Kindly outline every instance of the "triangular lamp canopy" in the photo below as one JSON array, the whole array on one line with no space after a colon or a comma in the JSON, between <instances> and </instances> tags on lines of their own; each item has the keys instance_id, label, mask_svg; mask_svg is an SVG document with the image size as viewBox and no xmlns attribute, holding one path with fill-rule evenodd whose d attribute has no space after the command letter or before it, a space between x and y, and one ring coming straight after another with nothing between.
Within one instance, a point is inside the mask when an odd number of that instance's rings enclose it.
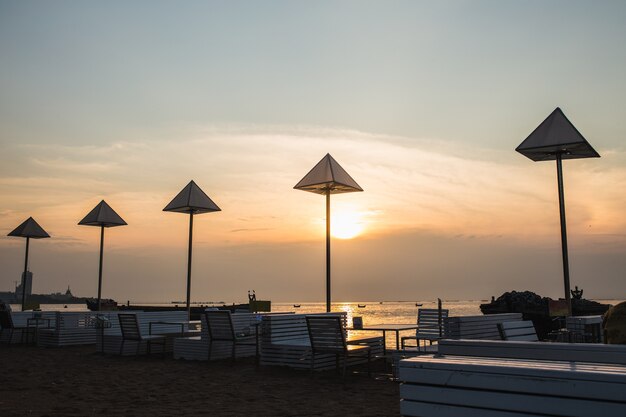
<instances>
[{"instance_id":1,"label":"triangular lamp canopy","mask_svg":"<svg viewBox=\"0 0 626 417\"><path fill-rule=\"evenodd\" d=\"M103 199L98 205L85 216L78 224L81 225L108 227L122 226L127 224Z\"/></svg>"},{"instance_id":2,"label":"triangular lamp canopy","mask_svg":"<svg viewBox=\"0 0 626 417\"><path fill-rule=\"evenodd\" d=\"M50 238L50 235L31 217L30 217L22 223L18 227L8 234L8 236L23 237L31 238L35 239L46 238Z\"/></svg>"},{"instance_id":3,"label":"triangular lamp canopy","mask_svg":"<svg viewBox=\"0 0 626 417\"><path fill-rule=\"evenodd\" d=\"M330 154L326 154L301 181L294 186L295 189L321 194L333 194L362 191L363 190L355 181L337 162Z\"/></svg>"},{"instance_id":4,"label":"triangular lamp canopy","mask_svg":"<svg viewBox=\"0 0 626 417\"><path fill-rule=\"evenodd\" d=\"M162 210L165 211L199 214L210 212L221 211L221 210L200 188L193 180Z\"/></svg>"},{"instance_id":5,"label":"triangular lamp canopy","mask_svg":"<svg viewBox=\"0 0 626 417\"><path fill-rule=\"evenodd\" d=\"M567 118L564 114L561 109L557 107L515 150L534 161L538 161L555 160L557 152L561 154L562 159L575 159L580 158L601 157Z\"/></svg>"}]
</instances>

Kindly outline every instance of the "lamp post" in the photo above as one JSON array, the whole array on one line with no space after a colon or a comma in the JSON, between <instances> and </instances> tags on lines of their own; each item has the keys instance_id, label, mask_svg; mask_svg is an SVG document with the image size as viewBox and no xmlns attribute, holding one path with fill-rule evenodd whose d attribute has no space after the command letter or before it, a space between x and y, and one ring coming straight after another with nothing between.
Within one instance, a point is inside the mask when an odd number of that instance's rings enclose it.
<instances>
[{"instance_id":1,"label":"lamp post","mask_svg":"<svg viewBox=\"0 0 626 417\"><path fill-rule=\"evenodd\" d=\"M26 298L26 282L28 269L29 247L30 239L50 238L50 235L31 217L30 217L19 225L19 226L7 235L9 236L26 238L25 258L24 265L24 271L22 277L22 291L21 310L24 311Z\"/></svg>"},{"instance_id":2,"label":"lamp post","mask_svg":"<svg viewBox=\"0 0 626 417\"><path fill-rule=\"evenodd\" d=\"M188 253L187 278L186 307L189 318L190 316L191 273L192 261L192 256L193 218L195 214L202 214L221 210L200 188L193 180L179 192L179 193L162 211L185 213L189 214L189 230Z\"/></svg>"},{"instance_id":3,"label":"lamp post","mask_svg":"<svg viewBox=\"0 0 626 417\"><path fill-rule=\"evenodd\" d=\"M331 234L330 195L335 194L353 192L361 192L363 190L352 178L335 160L330 154L326 154L311 170L307 175L294 186L294 189L325 195L326 199L326 311L330 313L331 307Z\"/></svg>"},{"instance_id":4,"label":"lamp post","mask_svg":"<svg viewBox=\"0 0 626 417\"><path fill-rule=\"evenodd\" d=\"M562 159L575 159L597 157L601 157L567 118L558 106L515 150L534 161L541 161L556 160L557 182L561 231L561 242L565 299L568 307L568 315L572 315L567 237L562 164Z\"/></svg>"},{"instance_id":5,"label":"lamp post","mask_svg":"<svg viewBox=\"0 0 626 417\"><path fill-rule=\"evenodd\" d=\"M111 227L124 226L128 224L103 200L98 204L77 224L80 225L93 226L100 227L100 240L99 263L98 283L97 306L97 311L101 310L102 273L103 265L104 229Z\"/></svg>"}]
</instances>

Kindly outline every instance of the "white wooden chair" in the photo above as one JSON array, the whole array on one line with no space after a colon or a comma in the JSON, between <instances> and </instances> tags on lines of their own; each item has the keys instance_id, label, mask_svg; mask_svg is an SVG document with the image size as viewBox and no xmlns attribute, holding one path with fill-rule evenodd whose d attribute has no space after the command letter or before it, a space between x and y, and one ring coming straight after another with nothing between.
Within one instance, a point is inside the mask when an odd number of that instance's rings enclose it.
<instances>
[{"instance_id":1,"label":"white wooden chair","mask_svg":"<svg viewBox=\"0 0 626 417\"><path fill-rule=\"evenodd\" d=\"M140 329L136 314L121 313L118 314L118 318L122 335L122 340L120 346L120 350L119 354L122 355L124 351L124 345L127 340L136 342L137 346L136 354L139 355L140 352L141 342L145 341L147 344L147 353L151 354L151 345L154 343L158 344L162 346L162 353L165 354L166 346L166 337L163 335L142 335Z\"/></svg>"},{"instance_id":2,"label":"white wooden chair","mask_svg":"<svg viewBox=\"0 0 626 417\"><path fill-rule=\"evenodd\" d=\"M432 342L444 338L446 333L444 328L448 318L449 310L447 309L419 309L417 320L418 328L415 336L407 336L401 338L401 347L403 351L406 346L406 341L411 340L416 340L418 352L421 348L420 340L427 341L432 345Z\"/></svg>"},{"instance_id":3,"label":"white wooden chair","mask_svg":"<svg viewBox=\"0 0 626 417\"><path fill-rule=\"evenodd\" d=\"M209 336L208 360L211 360L211 355L214 342L228 342L232 343L231 357L232 361L236 361L236 348L238 345L251 346L257 346L257 340L256 329L254 333L248 327L248 331L235 332L233 321L230 311L226 310L217 310L213 311L205 311L205 315Z\"/></svg>"},{"instance_id":4,"label":"white wooden chair","mask_svg":"<svg viewBox=\"0 0 626 417\"><path fill-rule=\"evenodd\" d=\"M368 345L347 344L346 337L340 316L307 316L306 319L311 348L311 373L314 369L315 359L315 355L319 353L328 353L335 354L337 371L339 367L340 358L343 358L343 365L342 376L345 376L348 357L355 356L367 356L368 376L370 375L371 349Z\"/></svg>"},{"instance_id":5,"label":"white wooden chair","mask_svg":"<svg viewBox=\"0 0 626 417\"><path fill-rule=\"evenodd\" d=\"M532 321L525 321L510 321L499 323L498 326L502 340L513 341L539 341L538 337Z\"/></svg>"}]
</instances>

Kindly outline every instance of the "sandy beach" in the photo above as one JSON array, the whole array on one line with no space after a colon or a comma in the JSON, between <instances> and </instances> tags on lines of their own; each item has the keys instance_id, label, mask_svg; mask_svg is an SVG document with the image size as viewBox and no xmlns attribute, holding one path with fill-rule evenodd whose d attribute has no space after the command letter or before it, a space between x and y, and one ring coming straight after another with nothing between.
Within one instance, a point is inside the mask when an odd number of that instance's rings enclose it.
<instances>
[{"instance_id":1,"label":"sandy beach","mask_svg":"<svg viewBox=\"0 0 626 417\"><path fill-rule=\"evenodd\" d=\"M1 346L0 351L0 365L4 380L0 387L0 416L16 416L244 416L399 416L399 385L377 373L383 369L380 363L373 366L374 373L370 379L364 374L347 375L345 381L333 371L312 374L308 372L275 367L256 367L253 359L242 359L233 364L229 361L199 362L176 360L155 355L148 357L130 357L102 356L95 353L93 346L47 349L30 346Z\"/></svg>"}]
</instances>

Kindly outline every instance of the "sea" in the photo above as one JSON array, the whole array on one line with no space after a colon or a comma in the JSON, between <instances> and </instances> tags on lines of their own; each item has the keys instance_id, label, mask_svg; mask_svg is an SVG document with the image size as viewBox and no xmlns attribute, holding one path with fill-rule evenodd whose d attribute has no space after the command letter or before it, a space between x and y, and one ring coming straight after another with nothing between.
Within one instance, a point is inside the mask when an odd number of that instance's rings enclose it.
<instances>
[{"instance_id":1,"label":"sea","mask_svg":"<svg viewBox=\"0 0 626 417\"><path fill-rule=\"evenodd\" d=\"M437 308L437 300L425 300L421 301L361 301L337 302L332 304L331 311L346 312L349 324L355 316L362 317L364 325L383 324L416 323L418 308ZM442 308L449 309L449 316L460 316L481 315L480 304L489 302L489 300L442 300ZM320 313L325 311L326 304L322 302L272 302L271 312ZM42 304L40 307L42 311L87 311L86 304ZM175 304L169 303L141 302L132 302L131 305L173 306ZM605 304L615 305L625 300L615 299L599 299L595 301ZM13 311L20 311L20 304L11 305ZM222 304L215 304L207 306L218 306ZM195 303L191 305L201 305Z\"/></svg>"}]
</instances>

